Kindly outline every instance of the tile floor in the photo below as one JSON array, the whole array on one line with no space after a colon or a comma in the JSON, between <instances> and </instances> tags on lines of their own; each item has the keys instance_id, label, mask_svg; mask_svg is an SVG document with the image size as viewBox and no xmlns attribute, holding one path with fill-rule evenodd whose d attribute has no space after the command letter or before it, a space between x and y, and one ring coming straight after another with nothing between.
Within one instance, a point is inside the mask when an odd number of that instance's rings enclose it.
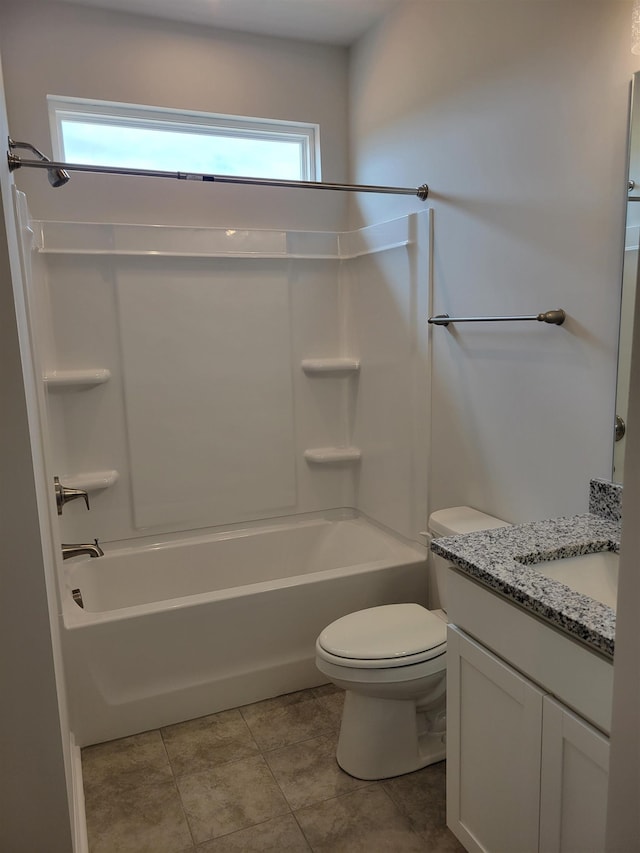
<instances>
[{"instance_id":1,"label":"tile floor","mask_svg":"<svg viewBox=\"0 0 640 853\"><path fill-rule=\"evenodd\" d=\"M456 853L464 850L445 826L445 762L394 779L372 783L351 778L336 765L335 753L343 693L330 684L83 749L82 758L90 853L250 853L254 851L345 853L425 853Z\"/></svg>"}]
</instances>

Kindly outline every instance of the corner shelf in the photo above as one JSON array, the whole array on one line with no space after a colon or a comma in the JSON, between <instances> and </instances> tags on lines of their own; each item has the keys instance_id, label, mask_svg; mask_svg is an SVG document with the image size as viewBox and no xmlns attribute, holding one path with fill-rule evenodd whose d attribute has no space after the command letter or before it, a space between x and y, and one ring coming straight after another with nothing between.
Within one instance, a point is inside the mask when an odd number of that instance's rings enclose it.
<instances>
[{"instance_id":1,"label":"corner shelf","mask_svg":"<svg viewBox=\"0 0 640 853\"><path fill-rule=\"evenodd\" d=\"M91 387L105 383L111 378L111 372L107 369L94 369L60 370L54 370L44 374L43 379L46 387L52 389L56 388L85 387Z\"/></svg>"},{"instance_id":2,"label":"corner shelf","mask_svg":"<svg viewBox=\"0 0 640 853\"><path fill-rule=\"evenodd\" d=\"M310 449L305 450L304 457L308 462L316 464L353 463L359 462L362 454L360 448L352 446L346 447L334 447L330 446Z\"/></svg>"},{"instance_id":3,"label":"corner shelf","mask_svg":"<svg viewBox=\"0 0 640 853\"><path fill-rule=\"evenodd\" d=\"M70 488L80 489L90 492L107 488L113 486L119 478L119 472L115 469L64 475L60 477L61 482L66 486Z\"/></svg>"},{"instance_id":4,"label":"corner shelf","mask_svg":"<svg viewBox=\"0 0 640 853\"><path fill-rule=\"evenodd\" d=\"M315 376L335 374L352 374L357 373L360 369L360 363L359 359L348 357L340 357L336 358L320 358L302 359L301 364L302 369L308 376Z\"/></svg>"}]
</instances>

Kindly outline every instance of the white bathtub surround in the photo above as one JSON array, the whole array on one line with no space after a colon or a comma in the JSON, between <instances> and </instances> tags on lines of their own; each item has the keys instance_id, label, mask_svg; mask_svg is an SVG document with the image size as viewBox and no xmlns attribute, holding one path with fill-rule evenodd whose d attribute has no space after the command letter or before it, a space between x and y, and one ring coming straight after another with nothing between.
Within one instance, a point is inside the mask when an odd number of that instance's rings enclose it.
<instances>
[{"instance_id":1,"label":"white bathtub surround","mask_svg":"<svg viewBox=\"0 0 640 853\"><path fill-rule=\"evenodd\" d=\"M344 287L351 353L360 357L361 367L353 409L352 444L362 450L362 461L356 472L356 505L363 513L417 541L428 515L427 488L430 482L431 412L431 343L433 334L426 322L431 310L432 278L431 258L432 222L427 212L408 216L409 238L416 251L405 249L400 231L402 219L354 231L350 248L358 257L344 269ZM386 242L395 247L385 251L376 250Z\"/></svg>"},{"instance_id":2,"label":"white bathtub surround","mask_svg":"<svg viewBox=\"0 0 640 853\"><path fill-rule=\"evenodd\" d=\"M425 548L404 542L360 517L334 513L332 518L293 519L185 538L169 536L138 546L107 547L104 558L80 558L64 562L62 575L63 641L70 678L71 726L80 745L103 741L323 683L327 678L317 671L314 661L314 641L324 625L350 612L379 604L426 600ZM80 589L85 609L74 602L71 591Z\"/></svg>"},{"instance_id":3,"label":"white bathtub surround","mask_svg":"<svg viewBox=\"0 0 640 853\"><path fill-rule=\"evenodd\" d=\"M429 371L427 354L430 272L430 210L352 232L325 232L32 221L34 249L47 278L34 283L39 309L48 327L41 368L51 393L47 395L55 475L69 474L74 481L95 480L95 471L118 471L118 480L95 494L90 515L69 507L59 522L63 541L121 541L148 535L214 527L351 506L416 542L426 514Z\"/></svg>"}]
</instances>

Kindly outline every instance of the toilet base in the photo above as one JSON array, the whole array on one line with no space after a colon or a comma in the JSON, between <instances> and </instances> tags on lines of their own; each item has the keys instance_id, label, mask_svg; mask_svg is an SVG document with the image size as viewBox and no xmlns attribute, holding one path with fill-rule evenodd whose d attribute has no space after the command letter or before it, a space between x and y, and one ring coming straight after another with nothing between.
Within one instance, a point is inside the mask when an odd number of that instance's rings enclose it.
<instances>
[{"instance_id":1,"label":"toilet base","mask_svg":"<svg viewBox=\"0 0 640 853\"><path fill-rule=\"evenodd\" d=\"M414 700L400 699L381 699L347 690L337 751L337 761L340 767L350 775L362 780L378 780L409 773L446 758L445 699L442 695L438 701L424 707Z\"/></svg>"}]
</instances>

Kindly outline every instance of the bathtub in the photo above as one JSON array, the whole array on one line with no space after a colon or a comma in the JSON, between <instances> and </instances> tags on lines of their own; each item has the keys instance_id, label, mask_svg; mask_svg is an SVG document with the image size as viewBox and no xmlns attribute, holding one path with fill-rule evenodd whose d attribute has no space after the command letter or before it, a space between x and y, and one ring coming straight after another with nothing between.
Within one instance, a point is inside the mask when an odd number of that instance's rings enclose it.
<instances>
[{"instance_id":1,"label":"bathtub","mask_svg":"<svg viewBox=\"0 0 640 853\"><path fill-rule=\"evenodd\" d=\"M63 562L61 580L63 642L72 728L79 746L101 742L320 684L327 680L314 667L315 638L329 622L351 611L381 604L426 600L426 549L416 544L407 544L360 516L293 519L177 539L170 537L133 546L105 548L104 558L77 557Z\"/></svg>"}]
</instances>

